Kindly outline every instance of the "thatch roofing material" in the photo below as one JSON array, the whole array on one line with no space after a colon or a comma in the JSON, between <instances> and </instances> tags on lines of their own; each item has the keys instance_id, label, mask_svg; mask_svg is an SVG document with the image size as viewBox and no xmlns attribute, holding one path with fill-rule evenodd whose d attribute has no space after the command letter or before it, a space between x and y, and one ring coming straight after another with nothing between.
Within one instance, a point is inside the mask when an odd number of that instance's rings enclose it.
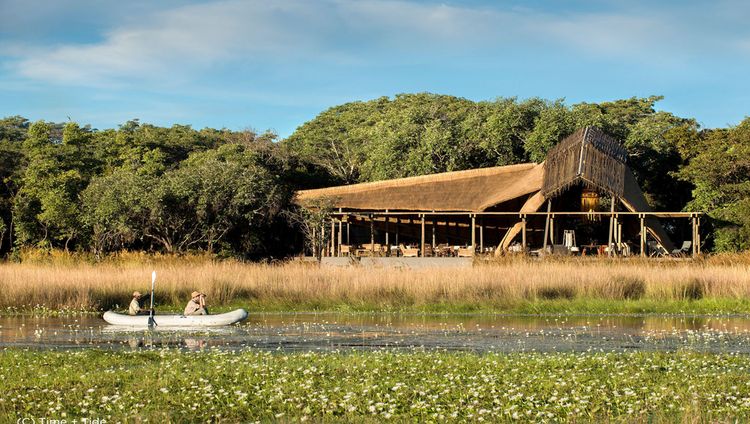
<instances>
[{"instance_id":1,"label":"thatch roofing material","mask_svg":"<svg viewBox=\"0 0 750 424\"><path fill-rule=\"evenodd\" d=\"M545 172L542 193L548 198L556 196L570 187L580 183L587 187L613 195L622 196L624 192L624 181L627 152L617 141L595 127L586 127L577 131L550 149L545 164Z\"/></svg>"},{"instance_id":2,"label":"thatch roofing material","mask_svg":"<svg viewBox=\"0 0 750 424\"><path fill-rule=\"evenodd\" d=\"M538 191L541 186L543 175L543 166L532 163L453 172L320 189L299 191L295 200L302 205L321 199L329 199L332 205L337 208L363 210L456 211L479 212L497 204Z\"/></svg>"}]
</instances>

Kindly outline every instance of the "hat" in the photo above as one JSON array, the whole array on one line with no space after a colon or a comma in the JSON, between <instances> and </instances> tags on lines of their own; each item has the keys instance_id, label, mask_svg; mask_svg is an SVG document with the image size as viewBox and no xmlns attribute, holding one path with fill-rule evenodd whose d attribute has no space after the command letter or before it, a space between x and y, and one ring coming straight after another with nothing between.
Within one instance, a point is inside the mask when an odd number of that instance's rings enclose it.
<instances>
[{"instance_id":1,"label":"hat","mask_svg":"<svg viewBox=\"0 0 750 424\"><path fill-rule=\"evenodd\" d=\"M133 297L140 297L143 295L138 291L134 291L133 293Z\"/></svg>"},{"instance_id":2,"label":"hat","mask_svg":"<svg viewBox=\"0 0 750 424\"><path fill-rule=\"evenodd\" d=\"M198 296L203 295L203 294L197 291L193 291L191 295L191 298L194 298Z\"/></svg>"}]
</instances>

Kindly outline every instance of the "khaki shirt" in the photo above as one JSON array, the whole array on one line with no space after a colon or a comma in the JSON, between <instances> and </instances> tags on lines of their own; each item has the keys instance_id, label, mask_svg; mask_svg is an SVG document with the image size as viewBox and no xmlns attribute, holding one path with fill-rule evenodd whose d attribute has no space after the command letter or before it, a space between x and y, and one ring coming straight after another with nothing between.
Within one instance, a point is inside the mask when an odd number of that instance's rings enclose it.
<instances>
[{"instance_id":1,"label":"khaki shirt","mask_svg":"<svg viewBox=\"0 0 750 424\"><path fill-rule=\"evenodd\" d=\"M133 298L130 304L128 312L129 315L137 315L140 311L141 309L139 303L137 299Z\"/></svg>"},{"instance_id":2,"label":"khaki shirt","mask_svg":"<svg viewBox=\"0 0 750 424\"><path fill-rule=\"evenodd\" d=\"M185 308L184 313L185 316L192 315L206 315L206 311L200 304L196 302L191 299Z\"/></svg>"}]
</instances>

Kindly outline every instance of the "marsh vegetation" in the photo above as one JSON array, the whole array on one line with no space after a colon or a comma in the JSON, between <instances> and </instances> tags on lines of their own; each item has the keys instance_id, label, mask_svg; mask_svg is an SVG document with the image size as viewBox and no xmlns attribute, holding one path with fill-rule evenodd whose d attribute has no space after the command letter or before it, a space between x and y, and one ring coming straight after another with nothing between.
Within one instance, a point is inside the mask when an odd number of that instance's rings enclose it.
<instances>
[{"instance_id":1,"label":"marsh vegetation","mask_svg":"<svg viewBox=\"0 0 750 424\"><path fill-rule=\"evenodd\" d=\"M60 310L97 311L125 306L134 290L146 291L152 269L158 270L156 302L162 310L179 310L194 289L207 293L210 304L219 310L242 306L252 311L354 311L560 313L750 313L750 263L746 255L717 256L693 261L609 260L581 258L540 261L508 258L478 262L474 267L460 270L446 269L389 270L374 268L334 268L296 262L266 264L219 261L198 257L175 258L133 254L100 263L90 263L66 256L56 260L1 264L0 272L3 289L0 293L0 306L5 313Z\"/></svg>"}]
</instances>

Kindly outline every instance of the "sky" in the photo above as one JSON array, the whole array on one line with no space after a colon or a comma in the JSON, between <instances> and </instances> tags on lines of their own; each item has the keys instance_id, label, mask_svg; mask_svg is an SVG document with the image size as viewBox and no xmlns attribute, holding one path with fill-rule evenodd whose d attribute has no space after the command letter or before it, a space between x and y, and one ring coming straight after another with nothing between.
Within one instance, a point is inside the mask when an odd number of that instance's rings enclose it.
<instances>
[{"instance_id":1,"label":"sky","mask_svg":"<svg viewBox=\"0 0 750 424\"><path fill-rule=\"evenodd\" d=\"M569 104L663 94L657 108L694 119L707 128L737 125L750 111L750 3L744 0L690 1L543 1L291 0L157 1L53 0L0 0L0 117L15 115L58 122L71 120L101 129L114 128L130 119L166 126L177 124L214 128L271 130L283 137L327 108L343 103L411 92L430 92L457 96L479 101L503 97L563 99Z\"/></svg>"}]
</instances>

